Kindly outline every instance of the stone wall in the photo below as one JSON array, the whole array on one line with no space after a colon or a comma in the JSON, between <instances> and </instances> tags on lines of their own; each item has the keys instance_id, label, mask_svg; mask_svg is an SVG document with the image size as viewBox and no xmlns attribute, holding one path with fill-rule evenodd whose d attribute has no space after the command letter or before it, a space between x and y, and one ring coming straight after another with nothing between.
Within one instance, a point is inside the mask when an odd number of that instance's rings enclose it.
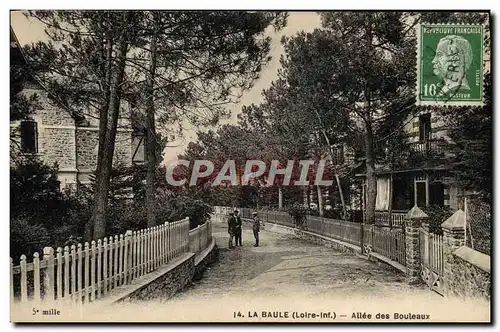
<instances>
[{"instance_id":1,"label":"stone wall","mask_svg":"<svg viewBox=\"0 0 500 332\"><path fill-rule=\"evenodd\" d=\"M299 238L305 241L323 246L334 249L341 252L352 254L361 254L361 249L357 246L344 242L338 240L334 241L325 237L305 231L296 229L295 234Z\"/></svg>"},{"instance_id":2,"label":"stone wall","mask_svg":"<svg viewBox=\"0 0 500 332\"><path fill-rule=\"evenodd\" d=\"M219 252L219 251L218 247L217 247L214 242L214 247L209 252L198 264L196 264L193 278L194 280L198 280L202 278L203 276L204 271L211 265L218 260Z\"/></svg>"},{"instance_id":3,"label":"stone wall","mask_svg":"<svg viewBox=\"0 0 500 332\"><path fill-rule=\"evenodd\" d=\"M75 130L70 128L43 128L43 124L39 129L38 148L41 159L48 165L52 166L57 162L60 171L65 170L76 172L75 136Z\"/></svg>"},{"instance_id":4,"label":"stone wall","mask_svg":"<svg viewBox=\"0 0 500 332\"><path fill-rule=\"evenodd\" d=\"M98 139L98 130L89 130L89 128L77 128L77 134L78 162L77 164L79 171L88 172L94 171L97 163Z\"/></svg>"},{"instance_id":5,"label":"stone wall","mask_svg":"<svg viewBox=\"0 0 500 332\"><path fill-rule=\"evenodd\" d=\"M490 256L484 254L465 246L465 235L464 230L466 223L466 218L465 214L462 210L458 210L452 216L442 223L445 261L444 262L444 291L446 296L455 296L466 298L483 298L490 299L491 287L490 264Z\"/></svg>"},{"instance_id":6,"label":"stone wall","mask_svg":"<svg viewBox=\"0 0 500 332\"><path fill-rule=\"evenodd\" d=\"M443 138L446 140L450 139L447 134L446 125L443 118L438 114L429 110L425 110L418 112L418 114L410 114L405 120L405 124L404 129L410 136L409 142L415 142L419 140L419 116L423 114L430 113L431 115L431 129L432 127L431 138L434 139L438 139Z\"/></svg>"},{"instance_id":7,"label":"stone wall","mask_svg":"<svg viewBox=\"0 0 500 332\"><path fill-rule=\"evenodd\" d=\"M113 166L124 165L129 167L132 163L132 148L131 150L132 142L132 131L128 130L118 130L116 137L115 150L113 162Z\"/></svg>"},{"instance_id":8,"label":"stone wall","mask_svg":"<svg viewBox=\"0 0 500 332\"><path fill-rule=\"evenodd\" d=\"M192 279L194 275L195 266L194 264L195 256L191 255L188 259L182 262L173 269L164 274L161 275L157 278L134 293L122 301L138 301L153 299L158 299L165 300L173 296L177 292L185 287Z\"/></svg>"},{"instance_id":9,"label":"stone wall","mask_svg":"<svg viewBox=\"0 0 500 332\"><path fill-rule=\"evenodd\" d=\"M94 127L78 127L77 132L78 167L79 171L91 171L95 170L97 163L98 141L98 134L99 136L98 128ZM131 165L132 161L131 150L131 141L132 137L131 132L127 130L128 131L121 131L117 132L116 137L115 150L113 164L115 167L119 164L127 165Z\"/></svg>"},{"instance_id":10,"label":"stone wall","mask_svg":"<svg viewBox=\"0 0 500 332\"><path fill-rule=\"evenodd\" d=\"M454 296L466 298L485 298L489 300L491 297L491 277L489 269L489 257L470 248L463 246L453 252L448 251L446 256L445 273L445 287L448 296ZM483 262L487 260L487 265Z\"/></svg>"},{"instance_id":11,"label":"stone wall","mask_svg":"<svg viewBox=\"0 0 500 332\"><path fill-rule=\"evenodd\" d=\"M116 291L120 291L120 294L114 295L104 300L105 305L109 303L130 302L140 301L153 299L163 301L167 300L190 284L192 280L202 278L204 271L218 259L218 248L213 239L206 249L196 256L194 253L187 253L173 261L163 268L145 275L138 280L139 284L130 286Z\"/></svg>"},{"instance_id":12,"label":"stone wall","mask_svg":"<svg viewBox=\"0 0 500 332\"><path fill-rule=\"evenodd\" d=\"M46 91L42 90L41 88L37 89L31 87L23 90L23 94L30 95L36 93L38 96L39 107L37 110L35 115L42 119L42 125L47 126L75 126L75 122L68 110L65 110L57 106L52 102L50 100Z\"/></svg>"},{"instance_id":13,"label":"stone wall","mask_svg":"<svg viewBox=\"0 0 500 332\"><path fill-rule=\"evenodd\" d=\"M96 169L98 146L98 123L96 110L88 111L89 127L76 127L75 121L69 111L63 109L53 104L47 96L47 92L37 85L28 85L22 92L28 96L36 93L39 97L39 107L31 119L37 122L38 138L38 154L43 161L52 167L56 162L59 167L59 179L62 185L70 183L76 183L77 178L84 183L89 182L89 175ZM128 166L132 164L132 131L130 127L129 106L124 102L120 111L119 127L117 131L113 166L124 165ZM11 122L11 137L15 137L16 132L19 122ZM15 142L11 141L11 148L13 152L18 149ZM20 139L16 139L19 144Z\"/></svg>"}]
</instances>

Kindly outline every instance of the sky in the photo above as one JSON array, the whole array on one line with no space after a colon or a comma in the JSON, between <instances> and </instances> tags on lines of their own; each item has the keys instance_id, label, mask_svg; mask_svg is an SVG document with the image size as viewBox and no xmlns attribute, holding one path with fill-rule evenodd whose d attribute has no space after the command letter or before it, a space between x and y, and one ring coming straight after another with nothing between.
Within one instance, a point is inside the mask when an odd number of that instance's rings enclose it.
<instances>
[{"instance_id":1,"label":"sky","mask_svg":"<svg viewBox=\"0 0 500 332\"><path fill-rule=\"evenodd\" d=\"M220 123L236 123L237 114L241 112L241 106L260 103L262 90L268 88L273 80L277 79L277 73L280 66L279 60L284 51L280 41L283 36L291 36L301 31L309 32L320 26L320 17L314 12L290 12L287 26L279 32L275 32L272 28L268 29L268 34L272 39L270 54L272 58L270 62L262 69L260 76L252 88L244 93L239 103L226 106L231 112L231 118ZM22 13L13 11L11 14L11 25L21 45L28 44L42 40L47 40L44 30L44 25L36 20L26 18ZM169 143L164 153L164 163L168 163L177 159L177 155L183 152L189 142L196 140L196 128L192 128L186 122L185 127L184 138L174 142Z\"/></svg>"}]
</instances>

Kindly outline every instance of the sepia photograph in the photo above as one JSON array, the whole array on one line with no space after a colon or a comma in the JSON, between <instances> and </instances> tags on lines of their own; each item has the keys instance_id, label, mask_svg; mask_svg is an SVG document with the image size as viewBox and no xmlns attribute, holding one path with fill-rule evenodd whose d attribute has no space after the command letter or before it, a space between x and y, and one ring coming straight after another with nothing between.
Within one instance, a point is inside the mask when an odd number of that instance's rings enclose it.
<instances>
[{"instance_id":1,"label":"sepia photograph","mask_svg":"<svg viewBox=\"0 0 500 332\"><path fill-rule=\"evenodd\" d=\"M492 280L491 276L493 183L492 55L491 11L381 10L280 11L262 10L10 10L10 168L9 265L10 319L11 323L349 323L492 323Z\"/></svg>"}]
</instances>

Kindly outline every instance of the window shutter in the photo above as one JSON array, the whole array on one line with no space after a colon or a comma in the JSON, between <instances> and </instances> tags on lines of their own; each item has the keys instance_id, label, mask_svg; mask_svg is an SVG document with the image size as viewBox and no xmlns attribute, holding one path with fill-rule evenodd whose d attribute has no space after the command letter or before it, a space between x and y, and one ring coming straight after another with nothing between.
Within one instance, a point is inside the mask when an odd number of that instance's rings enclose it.
<instances>
[{"instance_id":1,"label":"window shutter","mask_svg":"<svg viewBox=\"0 0 500 332\"><path fill-rule=\"evenodd\" d=\"M144 150L144 141L145 137L142 135L138 135L140 136L133 135L132 138L132 162L135 163L142 163L145 161Z\"/></svg>"}]
</instances>

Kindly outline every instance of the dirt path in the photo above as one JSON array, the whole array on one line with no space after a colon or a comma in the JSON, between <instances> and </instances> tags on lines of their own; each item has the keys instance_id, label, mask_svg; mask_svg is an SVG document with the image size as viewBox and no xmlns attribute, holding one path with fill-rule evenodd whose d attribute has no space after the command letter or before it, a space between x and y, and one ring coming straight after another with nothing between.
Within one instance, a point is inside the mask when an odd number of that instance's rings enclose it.
<instances>
[{"instance_id":1,"label":"dirt path","mask_svg":"<svg viewBox=\"0 0 500 332\"><path fill-rule=\"evenodd\" d=\"M220 250L219 261L204 273L204 277L188 289L176 296L175 300L186 299L194 297L216 297L222 295L251 293L269 296L286 296L293 292L306 292L311 296L319 295L340 298L351 297L358 294L364 296L386 296L398 293L405 298L411 293L432 297L439 296L421 287L417 288L406 285L402 274L359 257L339 252L332 249L302 241L290 235L264 231L260 235L260 247L253 247L254 242L252 231L248 225L244 225L243 236L243 247L228 249L228 235L224 224L213 225L213 233Z\"/></svg>"},{"instance_id":2,"label":"dirt path","mask_svg":"<svg viewBox=\"0 0 500 332\"><path fill-rule=\"evenodd\" d=\"M459 301L451 302L423 286L418 287L406 285L403 274L384 265L371 262L363 258L299 240L292 235L261 231L260 247L253 247L253 235L249 226L244 224L243 247L227 249L228 236L225 224L213 223L213 234L220 249L219 260L206 270L201 279L165 302L161 299L116 307L102 313L111 319L115 316L131 321L216 322L277 322L281 321L344 322L379 322L376 314L387 314L391 321L403 321L395 313L430 315L430 320L450 322L463 321L483 321L489 319L489 304L484 302ZM293 313L326 314L321 318L292 318ZM357 313L372 314L370 319L356 318Z\"/></svg>"}]
</instances>

